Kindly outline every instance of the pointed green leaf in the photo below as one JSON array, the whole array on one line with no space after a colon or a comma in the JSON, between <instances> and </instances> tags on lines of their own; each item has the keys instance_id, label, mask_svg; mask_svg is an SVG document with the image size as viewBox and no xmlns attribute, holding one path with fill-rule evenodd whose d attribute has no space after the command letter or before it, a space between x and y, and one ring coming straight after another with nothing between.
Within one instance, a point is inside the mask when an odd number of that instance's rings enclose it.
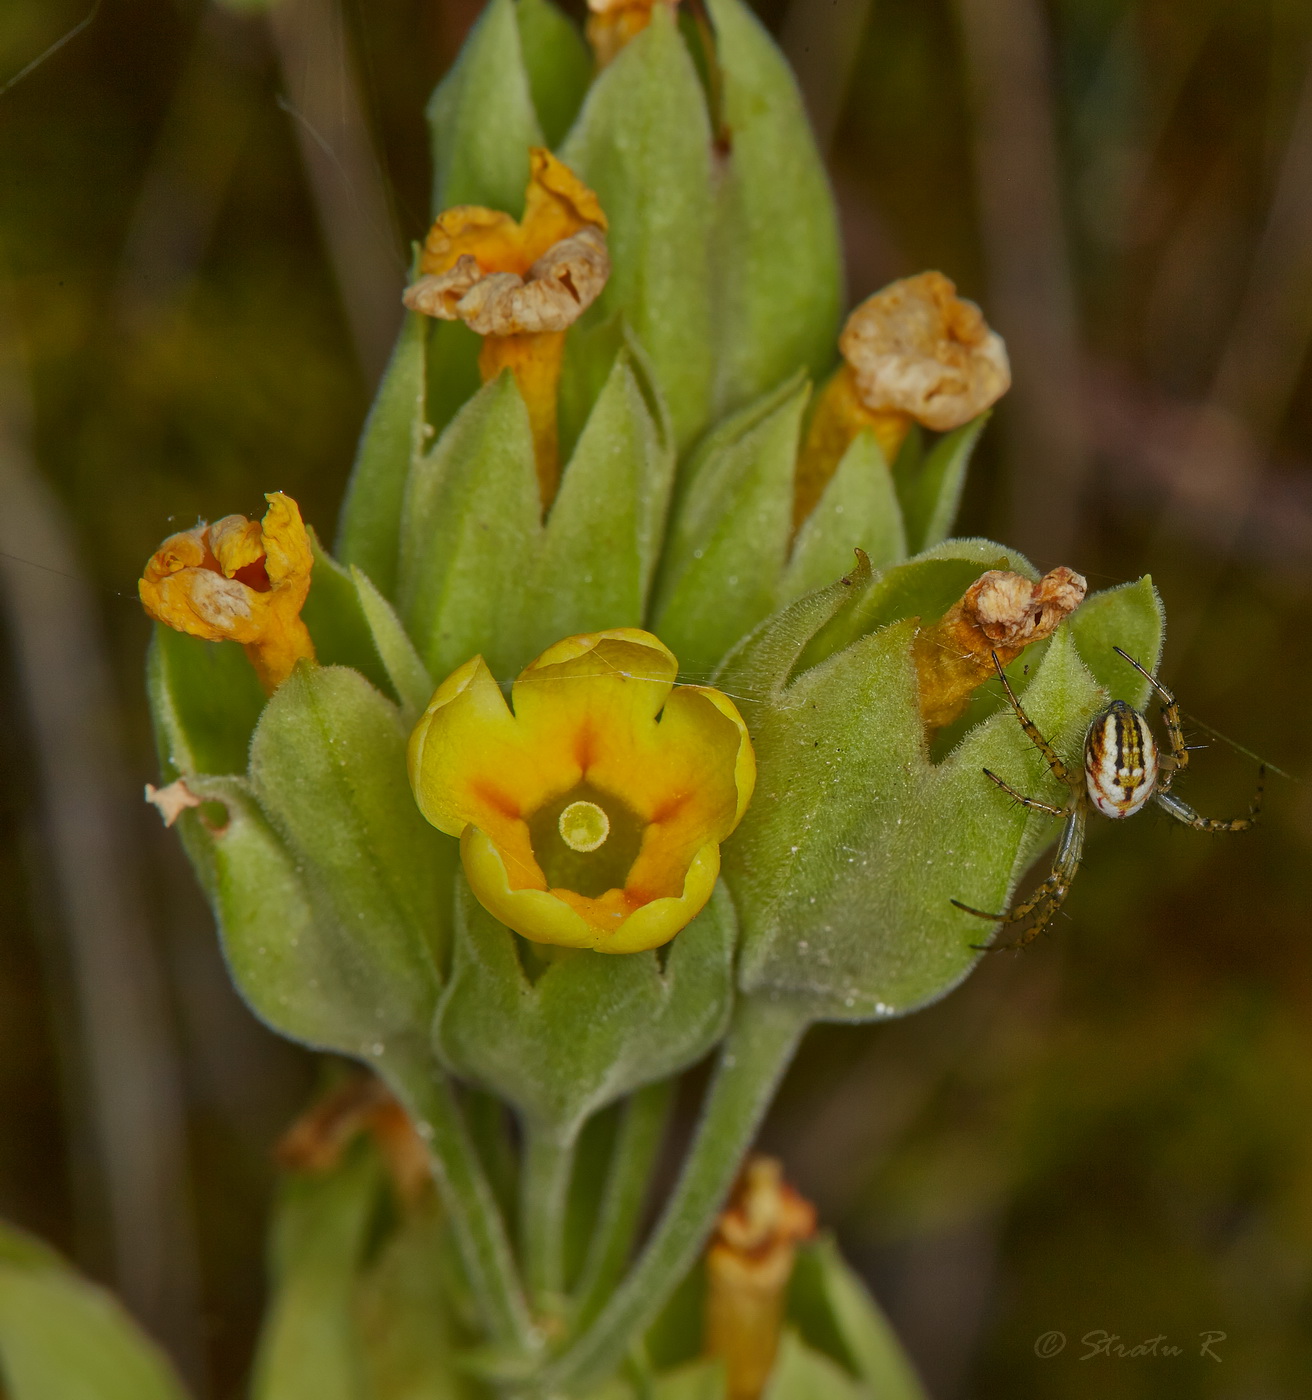
<instances>
[{"instance_id":1,"label":"pointed green leaf","mask_svg":"<svg viewBox=\"0 0 1312 1400\"><path fill-rule=\"evenodd\" d=\"M670 7L657 5L648 28L630 42L596 80L560 156L597 192L608 219L612 275L590 316L597 323L620 310L651 359L683 447L707 422L713 373L709 248L712 214L710 129L702 87Z\"/></svg>"},{"instance_id":2,"label":"pointed green leaf","mask_svg":"<svg viewBox=\"0 0 1312 1400\"><path fill-rule=\"evenodd\" d=\"M563 139L583 102L594 68L592 55L580 32L569 18L549 0L518 0L516 8L523 60L526 67L534 106L548 146L554 147Z\"/></svg>"},{"instance_id":3,"label":"pointed green leaf","mask_svg":"<svg viewBox=\"0 0 1312 1400\"><path fill-rule=\"evenodd\" d=\"M609 627L641 625L663 530L674 467L674 450L666 425L654 418L640 383L641 370L628 350L620 353L562 478L560 489L551 507L529 592L536 600L526 649L533 654L565 636Z\"/></svg>"},{"instance_id":4,"label":"pointed green leaf","mask_svg":"<svg viewBox=\"0 0 1312 1400\"><path fill-rule=\"evenodd\" d=\"M723 1363L716 1359L700 1359L655 1377L652 1387L653 1400L725 1400L726 1386Z\"/></svg>"},{"instance_id":5,"label":"pointed green leaf","mask_svg":"<svg viewBox=\"0 0 1312 1400\"><path fill-rule=\"evenodd\" d=\"M235 773L244 771L250 739L266 698L242 647L232 642L207 642L156 623L148 655L147 682L160 762L166 780L192 773Z\"/></svg>"},{"instance_id":6,"label":"pointed green leaf","mask_svg":"<svg viewBox=\"0 0 1312 1400\"><path fill-rule=\"evenodd\" d=\"M433 212L461 204L483 205L520 216L529 175L529 148L544 145L544 137L534 106L529 76L526 70L513 0L491 0L464 44L455 64L433 93L427 109L434 157Z\"/></svg>"},{"instance_id":7,"label":"pointed green leaf","mask_svg":"<svg viewBox=\"0 0 1312 1400\"><path fill-rule=\"evenodd\" d=\"M251 744L250 785L271 825L280 833L309 894L317 938L316 960L324 965L318 980L338 977L359 1023L377 1028L368 1044L427 1027L435 999L444 920L444 901L453 843L424 822L410 792L405 763L406 732L394 707L352 670L301 666L270 700ZM356 1035L351 1052L361 1054L362 1040Z\"/></svg>"},{"instance_id":8,"label":"pointed green leaf","mask_svg":"<svg viewBox=\"0 0 1312 1400\"><path fill-rule=\"evenodd\" d=\"M735 919L726 893L718 887L709 905L666 949L619 956L580 950L553 950L550 965L532 982L522 966L515 936L479 906L462 881L457 901L457 932L451 977L440 1004L434 1031L440 1053L452 1070L489 1089L559 1137L570 1139L588 1116L640 1086L675 1074L703 1056L723 1035L731 1008Z\"/></svg>"},{"instance_id":9,"label":"pointed green leaf","mask_svg":"<svg viewBox=\"0 0 1312 1400\"><path fill-rule=\"evenodd\" d=\"M367 1143L357 1140L334 1169L323 1173L292 1175L282 1183L272 1230L272 1293L256 1357L252 1387L252 1400L372 1400L366 1381L364 1349L352 1315L356 1282L384 1184L380 1161Z\"/></svg>"},{"instance_id":10,"label":"pointed green leaf","mask_svg":"<svg viewBox=\"0 0 1312 1400\"><path fill-rule=\"evenodd\" d=\"M826 1356L807 1347L791 1328L784 1331L775 1363L761 1400L865 1400L865 1393L851 1377Z\"/></svg>"},{"instance_id":11,"label":"pointed green leaf","mask_svg":"<svg viewBox=\"0 0 1312 1400\"><path fill-rule=\"evenodd\" d=\"M718 193L715 236L716 410L717 416L753 400L802 367L817 378L834 363L842 293L841 254L833 196L791 69L765 30L743 0L708 0L722 85L722 116L729 153Z\"/></svg>"},{"instance_id":12,"label":"pointed green leaf","mask_svg":"<svg viewBox=\"0 0 1312 1400\"><path fill-rule=\"evenodd\" d=\"M406 313L392 357L380 383L362 433L344 503L336 546L343 563L360 565L386 595L394 593L398 558L401 508L411 462L423 445L426 384L425 352L433 320L417 313Z\"/></svg>"},{"instance_id":13,"label":"pointed green leaf","mask_svg":"<svg viewBox=\"0 0 1312 1400\"><path fill-rule=\"evenodd\" d=\"M795 379L716 430L692 458L674 509L655 609L655 630L674 651L687 675L707 675L732 646L771 611L784 569L792 526L793 477L802 415L809 390Z\"/></svg>"},{"instance_id":14,"label":"pointed green leaf","mask_svg":"<svg viewBox=\"0 0 1312 1400\"><path fill-rule=\"evenodd\" d=\"M1085 664L1111 697L1123 700L1142 711L1150 700L1151 685L1112 650L1118 645L1153 675L1159 663L1164 636L1165 619L1161 600L1149 575L1137 581L1090 595L1066 623Z\"/></svg>"},{"instance_id":15,"label":"pointed green leaf","mask_svg":"<svg viewBox=\"0 0 1312 1400\"><path fill-rule=\"evenodd\" d=\"M831 1237L825 1236L800 1249L789 1291L788 1316L811 1347L826 1354L867 1385L870 1394L880 1400L927 1400L926 1394L891 1326L857 1274L845 1263Z\"/></svg>"},{"instance_id":16,"label":"pointed green leaf","mask_svg":"<svg viewBox=\"0 0 1312 1400\"><path fill-rule=\"evenodd\" d=\"M351 573L325 552L312 528L310 536L314 560L311 587L302 614L315 646L318 663L324 666L348 666L358 671L383 692L395 698L388 673L379 655Z\"/></svg>"},{"instance_id":17,"label":"pointed green leaf","mask_svg":"<svg viewBox=\"0 0 1312 1400\"><path fill-rule=\"evenodd\" d=\"M414 464L406 505L397 608L430 674L439 681L475 653L482 652L495 674L504 679L515 674L528 659L522 640L527 612L539 602L526 597L518 569L535 554L540 536L540 498L528 415L514 377L506 371L486 387L457 415L430 453Z\"/></svg>"},{"instance_id":18,"label":"pointed green leaf","mask_svg":"<svg viewBox=\"0 0 1312 1400\"><path fill-rule=\"evenodd\" d=\"M856 547L864 551L875 569L905 559L906 545L901 512L889 469L873 434L865 430L852 441L814 510L798 531L779 592L778 605L784 605L817 588L826 587L851 568Z\"/></svg>"},{"instance_id":19,"label":"pointed green leaf","mask_svg":"<svg viewBox=\"0 0 1312 1400\"><path fill-rule=\"evenodd\" d=\"M908 546L914 552L923 551L945 540L950 533L959 507L970 457L990 414L986 412L961 427L943 435L922 459L915 453L900 454L894 476L906 523Z\"/></svg>"},{"instance_id":20,"label":"pointed green leaf","mask_svg":"<svg viewBox=\"0 0 1312 1400\"><path fill-rule=\"evenodd\" d=\"M432 679L390 604L360 569L353 566L351 572L360 606L371 634L373 644L390 680L392 692L400 698L405 723L412 723L425 708L435 688Z\"/></svg>"},{"instance_id":21,"label":"pointed green leaf","mask_svg":"<svg viewBox=\"0 0 1312 1400\"><path fill-rule=\"evenodd\" d=\"M0 1386L9 1400L184 1400L185 1391L162 1351L142 1333L120 1304L105 1290L78 1276L45 1246L9 1226L0 1226Z\"/></svg>"}]
</instances>

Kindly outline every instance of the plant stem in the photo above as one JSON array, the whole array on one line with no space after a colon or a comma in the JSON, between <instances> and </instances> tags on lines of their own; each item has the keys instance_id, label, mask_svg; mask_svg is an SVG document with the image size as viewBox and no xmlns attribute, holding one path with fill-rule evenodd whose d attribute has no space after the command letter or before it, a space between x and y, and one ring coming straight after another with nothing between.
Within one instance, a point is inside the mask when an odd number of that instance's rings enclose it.
<instances>
[{"instance_id":1,"label":"plant stem","mask_svg":"<svg viewBox=\"0 0 1312 1400\"><path fill-rule=\"evenodd\" d=\"M654 1083L635 1092L628 1100L614 1146L605 1190L577 1288L575 1309L576 1325L584 1328L591 1322L622 1275L639 1224L648 1189L652 1167L663 1138L665 1126L674 1095L674 1079Z\"/></svg>"},{"instance_id":2,"label":"plant stem","mask_svg":"<svg viewBox=\"0 0 1312 1400\"><path fill-rule=\"evenodd\" d=\"M565 1290L565 1267L564 1258L566 1213L574 1163L576 1134L563 1138L550 1127L528 1120L524 1126L524 1154L521 1168L520 1231L525 1278L533 1305L542 1314L559 1312L563 1305Z\"/></svg>"},{"instance_id":3,"label":"plant stem","mask_svg":"<svg viewBox=\"0 0 1312 1400\"><path fill-rule=\"evenodd\" d=\"M583 1335L535 1379L544 1394L581 1394L608 1377L621 1362L636 1335L653 1320L694 1261L710 1231L782 1075L807 1024L807 1015L797 1004L746 997L739 1002L731 1028L721 1050L715 1079L708 1093L698 1132L673 1194L639 1260Z\"/></svg>"},{"instance_id":4,"label":"plant stem","mask_svg":"<svg viewBox=\"0 0 1312 1400\"><path fill-rule=\"evenodd\" d=\"M492 1341L531 1356L540 1352L542 1344L521 1289L503 1220L447 1077L424 1048L393 1043L378 1067L391 1087L404 1104L429 1148L435 1177L443 1203L449 1213L474 1296Z\"/></svg>"}]
</instances>

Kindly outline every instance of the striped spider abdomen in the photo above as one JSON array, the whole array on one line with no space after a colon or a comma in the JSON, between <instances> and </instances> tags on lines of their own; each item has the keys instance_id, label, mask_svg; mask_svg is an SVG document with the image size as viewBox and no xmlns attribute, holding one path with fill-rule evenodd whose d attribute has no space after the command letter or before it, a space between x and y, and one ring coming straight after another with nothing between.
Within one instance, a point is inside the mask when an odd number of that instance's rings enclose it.
<instances>
[{"instance_id":1,"label":"striped spider abdomen","mask_svg":"<svg viewBox=\"0 0 1312 1400\"><path fill-rule=\"evenodd\" d=\"M1144 717L1124 701L1116 701L1092 720L1087 734L1084 755L1086 788L1089 798L1098 811L1112 819L1125 818L1139 811L1150 799L1156 788L1159 770L1159 758L1157 744Z\"/></svg>"}]
</instances>

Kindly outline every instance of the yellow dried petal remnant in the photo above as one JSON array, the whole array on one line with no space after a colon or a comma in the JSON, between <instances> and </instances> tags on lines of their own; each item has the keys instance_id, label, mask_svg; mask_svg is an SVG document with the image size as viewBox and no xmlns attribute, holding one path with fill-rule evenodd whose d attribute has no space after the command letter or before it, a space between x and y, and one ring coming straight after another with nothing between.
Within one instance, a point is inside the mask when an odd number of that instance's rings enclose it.
<instances>
[{"instance_id":1,"label":"yellow dried petal remnant","mask_svg":"<svg viewBox=\"0 0 1312 1400\"><path fill-rule=\"evenodd\" d=\"M1083 602L1087 588L1085 578L1066 567L1058 567L1035 583L1011 571L991 570L982 575L938 622L918 632L914 646L922 717L928 729L939 729L961 715L973 691L996 674L991 656L995 651L1005 667L1029 645L1050 636L1061 622Z\"/></svg>"},{"instance_id":2,"label":"yellow dried petal remnant","mask_svg":"<svg viewBox=\"0 0 1312 1400\"><path fill-rule=\"evenodd\" d=\"M816 1214L813 1206L783 1180L781 1164L772 1158L757 1155L749 1160L725 1210L720 1216L707 1255L704 1351L724 1360L727 1400L757 1400L766 1386L777 1352L788 1285L794 1266L796 1245L815 1234Z\"/></svg>"},{"instance_id":3,"label":"yellow dried petal remnant","mask_svg":"<svg viewBox=\"0 0 1312 1400\"><path fill-rule=\"evenodd\" d=\"M464 664L439 687L410 741L409 770L418 805L433 826L461 839L462 863L472 892L494 916L531 941L617 953L640 951L667 943L703 909L719 871L719 845L741 820L755 784L755 758L743 720L729 698L706 686L676 686L677 660L655 636L636 629L617 629L568 638L547 650L513 683L511 709L481 656Z\"/></svg>"},{"instance_id":4,"label":"yellow dried petal remnant","mask_svg":"<svg viewBox=\"0 0 1312 1400\"><path fill-rule=\"evenodd\" d=\"M658 4L665 4L671 9L677 8L678 0L588 0L589 16L587 24L587 36L601 68L607 66L624 47L650 24L653 11Z\"/></svg>"},{"instance_id":5,"label":"yellow dried petal remnant","mask_svg":"<svg viewBox=\"0 0 1312 1400\"><path fill-rule=\"evenodd\" d=\"M485 384L507 368L515 375L530 415L543 504L551 502L558 482L557 392L564 349L564 333L601 294L611 271L605 236L607 220L594 192L547 149L532 148L524 217L517 221L504 212L476 206L457 206L442 213L428 232L420 264L421 276L403 292L403 301L409 309L438 319L460 320L485 339L478 365Z\"/></svg>"},{"instance_id":6,"label":"yellow dried petal remnant","mask_svg":"<svg viewBox=\"0 0 1312 1400\"><path fill-rule=\"evenodd\" d=\"M169 537L149 560L139 583L139 596L150 617L184 633L212 641L232 640L242 644L268 694L287 678L298 660L315 658L314 647L300 614L310 587L314 556L296 502L280 492L265 495L269 506L262 523L235 515Z\"/></svg>"}]
</instances>

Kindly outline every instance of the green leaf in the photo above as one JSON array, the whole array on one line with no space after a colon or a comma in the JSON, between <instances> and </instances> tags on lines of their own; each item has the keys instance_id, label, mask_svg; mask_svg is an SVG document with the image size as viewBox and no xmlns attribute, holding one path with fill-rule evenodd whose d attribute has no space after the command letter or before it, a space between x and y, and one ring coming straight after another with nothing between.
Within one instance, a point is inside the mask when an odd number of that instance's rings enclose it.
<instances>
[{"instance_id":1,"label":"green leaf","mask_svg":"<svg viewBox=\"0 0 1312 1400\"><path fill-rule=\"evenodd\" d=\"M310 537L314 559L311 587L301 615L314 643L318 662L324 666L346 666L357 670L379 689L395 698L388 673L380 657L352 575L323 550L315 532L311 528Z\"/></svg>"},{"instance_id":2,"label":"green leaf","mask_svg":"<svg viewBox=\"0 0 1312 1400\"><path fill-rule=\"evenodd\" d=\"M394 708L352 670L301 666L270 700L252 742L249 784L261 812L244 803L239 785L197 787L202 796L220 798L229 806L229 826L214 837L220 891L218 901L225 949L235 980L256 1011L286 1035L355 1055L376 1056L390 1037L426 1032L435 1002L454 844L423 821L410 793L405 766L405 733Z\"/></svg>"},{"instance_id":3,"label":"green leaf","mask_svg":"<svg viewBox=\"0 0 1312 1400\"><path fill-rule=\"evenodd\" d=\"M733 645L771 611L785 565L792 525L793 478L801 419L810 389L796 378L714 431L690 462L675 505L655 610L655 630L677 655L686 675L706 675Z\"/></svg>"},{"instance_id":4,"label":"green leaf","mask_svg":"<svg viewBox=\"0 0 1312 1400\"><path fill-rule=\"evenodd\" d=\"M415 463L407 496L397 608L431 675L439 680L479 651L499 678L512 677L529 658L522 642L526 618L539 601L526 596L519 570L536 552L540 531L540 497L528 414L513 375L505 371L460 411L430 453Z\"/></svg>"},{"instance_id":5,"label":"green leaf","mask_svg":"<svg viewBox=\"0 0 1312 1400\"><path fill-rule=\"evenodd\" d=\"M723 1363L717 1359L702 1359L687 1364L657 1377L652 1386L652 1400L725 1400L726 1386Z\"/></svg>"},{"instance_id":6,"label":"green leaf","mask_svg":"<svg viewBox=\"0 0 1312 1400\"><path fill-rule=\"evenodd\" d=\"M620 353L568 464L547 521L535 572L527 589L535 601L526 649L533 654L565 636L609 627L641 625L662 536L675 462L667 423L654 417L641 384L642 367L626 349Z\"/></svg>"},{"instance_id":7,"label":"green leaf","mask_svg":"<svg viewBox=\"0 0 1312 1400\"><path fill-rule=\"evenodd\" d=\"M529 149L545 144L525 66L514 0L490 0L461 50L455 64L433 93L427 109L434 159L433 208L436 213L457 204L476 204L502 210L517 217L522 213L529 174Z\"/></svg>"},{"instance_id":8,"label":"green leaf","mask_svg":"<svg viewBox=\"0 0 1312 1400\"><path fill-rule=\"evenodd\" d=\"M1053 819L1026 812L990 784L981 771L985 765L1044 801L1065 798L1008 708L972 730L944 762L933 765L927 757L910 646L915 624L908 619L864 636L789 681L789 671L826 618L860 602L863 584L857 579L800 601L759 630L726 664L719 683L739 699L756 747L759 779L751 808L724 850L724 876L735 899L743 931L739 986L748 993L798 997L817 1018L853 1020L902 1014L943 995L969 972L984 925L951 906L954 897L982 908L1002 908L1026 863L1056 834ZM1101 691L1080 660L1067 628L1056 633L1026 692L1026 705L1038 726L1064 752L1078 749L1091 716L1102 704Z\"/></svg>"},{"instance_id":9,"label":"green leaf","mask_svg":"<svg viewBox=\"0 0 1312 1400\"><path fill-rule=\"evenodd\" d=\"M906 523L908 547L918 553L938 544L949 535L959 507L969 461L975 445L991 413L986 411L970 422L940 437L930 452L922 458L915 451L899 455L894 476Z\"/></svg>"},{"instance_id":10,"label":"green leaf","mask_svg":"<svg viewBox=\"0 0 1312 1400\"><path fill-rule=\"evenodd\" d=\"M523 61L526 67L534 106L548 146L554 147L562 140L579 110L591 80L594 64L590 50L573 22L549 0L518 0L516 8Z\"/></svg>"},{"instance_id":11,"label":"green leaf","mask_svg":"<svg viewBox=\"0 0 1312 1400\"><path fill-rule=\"evenodd\" d=\"M857 1274L845 1263L831 1237L825 1236L799 1250L790 1287L787 1314L810 1347L829 1356L869 1387L869 1394L880 1400L927 1400L926 1394L894 1331Z\"/></svg>"},{"instance_id":12,"label":"green leaf","mask_svg":"<svg viewBox=\"0 0 1312 1400\"><path fill-rule=\"evenodd\" d=\"M813 590L827 586L851 567L856 547L862 549L876 569L906 558L906 546L901 511L888 466L872 433L863 430L850 444L815 509L799 529L779 592L778 603L782 606Z\"/></svg>"},{"instance_id":13,"label":"green leaf","mask_svg":"<svg viewBox=\"0 0 1312 1400\"><path fill-rule=\"evenodd\" d=\"M251 1389L253 1400L374 1400L366 1385L365 1354L353 1317L354 1294L371 1226L385 1182L378 1158L365 1141L358 1141L348 1149L340 1165L325 1173L291 1175L281 1185L272 1232L272 1294L259 1343Z\"/></svg>"},{"instance_id":14,"label":"green leaf","mask_svg":"<svg viewBox=\"0 0 1312 1400\"><path fill-rule=\"evenodd\" d=\"M865 1400L865 1392L848 1375L826 1356L807 1347L790 1327L782 1334L777 1358L761 1400Z\"/></svg>"},{"instance_id":15,"label":"green leaf","mask_svg":"<svg viewBox=\"0 0 1312 1400\"><path fill-rule=\"evenodd\" d=\"M11 1227L0 1225L0 1383L8 1400L184 1400L185 1391L162 1351L144 1335L111 1294L76 1275L52 1250Z\"/></svg>"},{"instance_id":16,"label":"green leaf","mask_svg":"<svg viewBox=\"0 0 1312 1400\"><path fill-rule=\"evenodd\" d=\"M762 26L742 0L708 0L721 79L722 119L730 151L718 190L715 234L716 416L742 405L777 385L801 366L816 378L833 364L843 294L840 245L833 196L790 67Z\"/></svg>"},{"instance_id":17,"label":"green leaf","mask_svg":"<svg viewBox=\"0 0 1312 1400\"><path fill-rule=\"evenodd\" d=\"M1154 675L1159 664L1165 629L1164 608L1149 575L1137 581L1090 595L1067 622L1084 663L1112 698L1121 699L1142 711L1151 699L1151 685L1112 650L1118 645Z\"/></svg>"},{"instance_id":18,"label":"green leaf","mask_svg":"<svg viewBox=\"0 0 1312 1400\"><path fill-rule=\"evenodd\" d=\"M403 718L408 724L414 722L426 706L435 688L432 679L390 604L360 569L353 566L351 572L359 603L371 635L373 644L390 680L392 692L400 698Z\"/></svg>"},{"instance_id":19,"label":"green leaf","mask_svg":"<svg viewBox=\"0 0 1312 1400\"><path fill-rule=\"evenodd\" d=\"M458 894L455 950L450 981L442 996L434 1029L439 1052L453 1071L498 1094L561 1140L570 1140L587 1117L640 1086L673 1075L705 1055L723 1035L731 1008L735 919L726 893L718 887L707 908L663 950L612 956L583 950L552 950L549 966L532 982L521 963L516 936L485 912L461 881Z\"/></svg>"},{"instance_id":20,"label":"green leaf","mask_svg":"<svg viewBox=\"0 0 1312 1400\"><path fill-rule=\"evenodd\" d=\"M401 508L411 462L424 445L424 415L426 388L426 349L433 320L417 313L406 313L395 348L364 425L341 516L336 549L345 564L361 566L386 596L394 593L397 572Z\"/></svg>"},{"instance_id":21,"label":"green leaf","mask_svg":"<svg viewBox=\"0 0 1312 1400\"><path fill-rule=\"evenodd\" d=\"M674 422L678 443L685 447L707 423L713 377L709 247L712 221L711 134L702 87L669 6L656 6L650 23L597 78L560 156L597 192L608 219L612 275L589 317L596 324L620 310L651 359Z\"/></svg>"},{"instance_id":22,"label":"green leaf","mask_svg":"<svg viewBox=\"0 0 1312 1400\"><path fill-rule=\"evenodd\" d=\"M207 642L156 623L147 660L147 685L163 777L171 780L182 774L209 773L216 774L244 772L250 739L266 698L242 647L232 642Z\"/></svg>"}]
</instances>

